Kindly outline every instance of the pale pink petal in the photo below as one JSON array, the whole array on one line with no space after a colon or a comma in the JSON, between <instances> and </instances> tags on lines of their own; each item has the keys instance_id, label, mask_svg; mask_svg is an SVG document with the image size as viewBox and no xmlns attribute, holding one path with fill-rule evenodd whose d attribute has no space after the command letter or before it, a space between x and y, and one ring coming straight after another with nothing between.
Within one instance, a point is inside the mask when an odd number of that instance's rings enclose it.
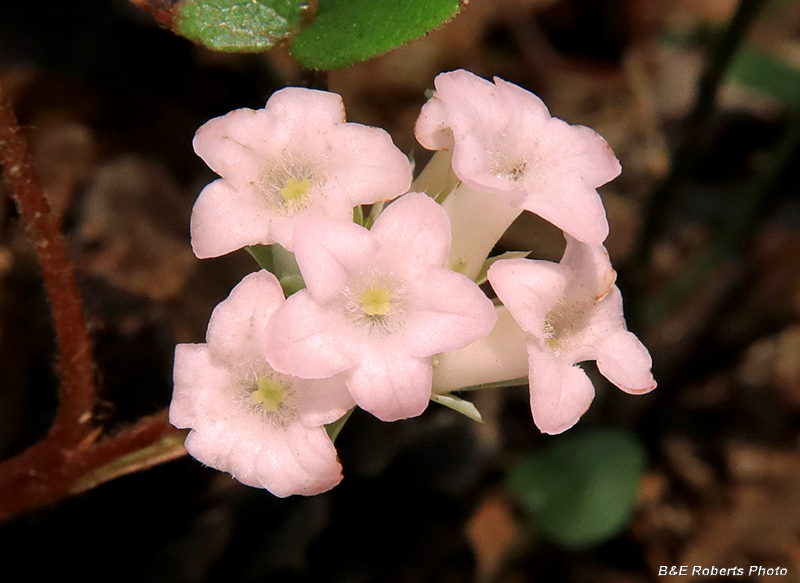
<instances>
[{"instance_id":1,"label":"pale pink petal","mask_svg":"<svg viewBox=\"0 0 800 583\"><path fill-rule=\"evenodd\" d=\"M341 480L341 468L337 459L335 450L323 427L308 428L297 422L282 430L261 419L252 418L235 423L219 423L194 429L187 438L185 444L188 452L198 460L214 468L228 472L239 481L249 486L266 488L276 496L283 497L295 494L315 494L328 490Z\"/></svg>"},{"instance_id":2,"label":"pale pink petal","mask_svg":"<svg viewBox=\"0 0 800 583\"><path fill-rule=\"evenodd\" d=\"M308 289L320 302L330 301L338 295L352 274L359 271L368 260L378 252L378 245L370 231L350 221L344 221L328 217L314 216L305 217L296 224L293 245L297 261Z\"/></svg>"},{"instance_id":3,"label":"pale pink petal","mask_svg":"<svg viewBox=\"0 0 800 583\"><path fill-rule=\"evenodd\" d=\"M301 125L304 132L309 130L323 133L332 125L344 123L346 118L344 105L340 95L331 92L295 87L287 87L272 94L265 108L295 131Z\"/></svg>"},{"instance_id":4,"label":"pale pink petal","mask_svg":"<svg viewBox=\"0 0 800 583\"><path fill-rule=\"evenodd\" d=\"M391 264L404 272L412 279L418 276L428 265L443 266L447 263L451 240L450 223L445 210L424 193L409 193L390 204L376 220L370 232L381 245L383 254L391 257Z\"/></svg>"},{"instance_id":5,"label":"pale pink petal","mask_svg":"<svg viewBox=\"0 0 800 583\"><path fill-rule=\"evenodd\" d=\"M571 125L557 118L552 118L546 125L548 139L554 151L553 156L557 167L563 165L580 177L582 183L591 188L596 188L603 185L617 177L622 171L621 165L605 139L592 129L584 126Z\"/></svg>"},{"instance_id":6,"label":"pale pink petal","mask_svg":"<svg viewBox=\"0 0 800 583\"><path fill-rule=\"evenodd\" d=\"M253 189L235 190L224 180L220 179L211 183L204 188L194 206L191 217L191 238L193 251L198 258L207 258L216 257L243 247L249 245L274 243L269 234L270 215L262 199Z\"/></svg>"},{"instance_id":7,"label":"pale pink petal","mask_svg":"<svg viewBox=\"0 0 800 583\"><path fill-rule=\"evenodd\" d=\"M530 394L531 408L535 424L545 434L559 434L574 426L589 407L594 397L594 388L589 378L581 368L555 358L551 351L540 347L537 341L531 339L528 343Z\"/></svg>"},{"instance_id":8,"label":"pale pink petal","mask_svg":"<svg viewBox=\"0 0 800 583\"><path fill-rule=\"evenodd\" d=\"M278 151L285 146L288 136L280 132L279 121L273 116L261 110L240 109L208 121L198 129L193 140L193 148L212 170L241 188L249 182L258 180L263 170L265 151L272 144L271 152Z\"/></svg>"},{"instance_id":9,"label":"pale pink petal","mask_svg":"<svg viewBox=\"0 0 800 583\"><path fill-rule=\"evenodd\" d=\"M217 403L215 396L219 386L226 386L231 383L230 374L227 367L218 363L212 362L206 344L178 344L175 349L173 374L174 388L169 410L169 422L179 428L189 428L207 418L210 410L214 410Z\"/></svg>"},{"instance_id":10,"label":"pale pink petal","mask_svg":"<svg viewBox=\"0 0 800 583\"><path fill-rule=\"evenodd\" d=\"M428 150L452 150L454 145L454 140L452 131L447 116L447 114L441 101L438 97L434 96L423 105L420 115L416 122L414 130L415 135L419 143Z\"/></svg>"},{"instance_id":11,"label":"pale pink petal","mask_svg":"<svg viewBox=\"0 0 800 583\"><path fill-rule=\"evenodd\" d=\"M550 310L559 302L568 284L568 280L561 265L546 261L522 259L507 259L496 261L488 270L489 281L498 297L509 310L523 329L541 341L545 339L545 321Z\"/></svg>"},{"instance_id":12,"label":"pale pink petal","mask_svg":"<svg viewBox=\"0 0 800 583\"><path fill-rule=\"evenodd\" d=\"M492 83L464 70L457 70L438 75L435 80L436 96L442 103L455 138L455 148L454 153L456 157L460 140L469 135L488 140L498 131L504 132L514 120L505 102L500 99L497 87Z\"/></svg>"},{"instance_id":13,"label":"pale pink petal","mask_svg":"<svg viewBox=\"0 0 800 583\"><path fill-rule=\"evenodd\" d=\"M257 459L256 476L260 484L278 497L284 497L295 494L314 495L327 491L341 482L342 475L335 448L327 435L324 427L307 427L300 423L295 423L286 428L280 440L272 440L266 443Z\"/></svg>"},{"instance_id":14,"label":"pale pink petal","mask_svg":"<svg viewBox=\"0 0 800 583\"><path fill-rule=\"evenodd\" d=\"M412 166L408 159L393 143L388 133L381 129L353 123L334 126L325 137L329 146L330 165L332 169L330 179L338 182L347 193L352 206L390 200L408 191L412 180Z\"/></svg>"},{"instance_id":15,"label":"pale pink petal","mask_svg":"<svg viewBox=\"0 0 800 583\"><path fill-rule=\"evenodd\" d=\"M571 270L571 279L567 294L570 302L581 302L593 304L603 299L611 290L616 280L616 272L611 265L607 250L601 245L591 245L580 242L569 235L565 234L567 242L564 254L560 263ZM619 302L619 314L622 315L621 296Z\"/></svg>"},{"instance_id":16,"label":"pale pink petal","mask_svg":"<svg viewBox=\"0 0 800 583\"><path fill-rule=\"evenodd\" d=\"M346 412L355 406L355 402L347 389L345 373L341 373L325 379L294 379L293 383L296 388L299 399L298 410L302 422L309 426L318 426L331 423L342 417Z\"/></svg>"},{"instance_id":17,"label":"pale pink petal","mask_svg":"<svg viewBox=\"0 0 800 583\"><path fill-rule=\"evenodd\" d=\"M581 241L589 244L600 245L607 238L609 229L605 211L599 195L595 190L580 183L575 175L566 175L556 179L552 179L542 184L537 189L526 192L527 196L518 203L520 207L537 214Z\"/></svg>"},{"instance_id":18,"label":"pale pink petal","mask_svg":"<svg viewBox=\"0 0 800 583\"><path fill-rule=\"evenodd\" d=\"M598 340L596 347L597 352L596 359L598 368L601 374L623 391L634 394L646 393L656 388L656 382L651 372L652 360L648 351L635 335L625 330L619 330L614 333Z\"/></svg>"},{"instance_id":19,"label":"pale pink petal","mask_svg":"<svg viewBox=\"0 0 800 583\"><path fill-rule=\"evenodd\" d=\"M274 369L285 374L315 379L330 377L351 367L357 362L351 343L346 336L349 325L343 314L328 310L319 304L307 290L301 290L290 297L274 312L265 330L264 352L267 360Z\"/></svg>"},{"instance_id":20,"label":"pale pink petal","mask_svg":"<svg viewBox=\"0 0 800 583\"><path fill-rule=\"evenodd\" d=\"M503 104L513 112L509 116L521 131L519 133L523 135L530 135L541 130L552 118L545 103L536 95L512 83L506 81L498 77L494 77L493 80L497 88L498 95Z\"/></svg>"},{"instance_id":21,"label":"pale pink petal","mask_svg":"<svg viewBox=\"0 0 800 583\"><path fill-rule=\"evenodd\" d=\"M231 363L245 361L263 360L262 347L263 333L269 319L273 313L284 300L282 288L274 275L265 269L246 276L231 292L229 296L214 309L210 319L206 336L209 349L213 357Z\"/></svg>"},{"instance_id":22,"label":"pale pink petal","mask_svg":"<svg viewBox=\"0 0 800 583\"><path fill-rule=\"evenodd\" d=\"M444 393L475 385L505 381L528 376L528 359L526 347L526 334L518 325L505 306L499 306L495 309L497 316L497 322L489 335L459 350L434 356L433 381L433 392Z\"/></svg>"},{"instance_id":23,"label":"pale pink petal","mask_svg":"<svg viewBox=\"0 0 800 583\"><path fill-rule=\"evenodd\" d=\"M490 333L496 321L496 316L493 303L472 280L463 275L443 268L429 267L414 284L413 293L416 299L414 309L406 322L405 341L405 348L412 355L422 357L430 356L436 353L453 351L464 347Z\"/></svg>"},{"instance_id":24,"label":"pale pink petal","mask_svg":"<svg viewBox=\"0 0 800 583\"><path fill-rule=\"evenodd\" d=\"M390 350L382 350L376 345L363 353L363 359L353 371L347 382L348 388L359 406L384 421L393 421L418 416L426 409L431 395L432 377L432 366L429 358L420 358Z\"/></svg>"}]
</instances>

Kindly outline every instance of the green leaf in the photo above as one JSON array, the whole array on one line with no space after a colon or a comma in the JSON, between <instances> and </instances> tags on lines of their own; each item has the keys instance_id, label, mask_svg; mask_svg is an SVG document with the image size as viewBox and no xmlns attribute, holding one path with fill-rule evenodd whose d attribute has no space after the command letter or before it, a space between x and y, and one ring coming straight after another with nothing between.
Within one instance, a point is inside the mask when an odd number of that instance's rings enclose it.
<instances>
[{"instance_id":1,"label":"green leaf","mask_svg":"<svg viewBox=\"0 0 800 583\"><path fill-rule=\"evenodd\" d=\"M297 0L185 0L178 6L174 32L214 50L234 52L252 52L263 51L270 48L278 41L294 34L300 30L302 13L308 6L307 1Z\"/></svg>"},{"instance_id":2,"label":"green leaf","mask_svg":"<svg viewBox=\"0 0 800 583\"><path fill-rule=\"evenodd\" d=\"M590 546L604 542L622 531L627 524L634 506L640 477L645 465L645 451L636 436L621 431L596 429L554 438L541 452L519 462L510 470L507 480L508 486L517 493L531 515L535 529L547 538L565 547L577 548Z\"/></svg>"},{"instance_id":3,"label":"green leaf","mask_svg":"<svg viewBox=\"0 0 800 583\"><path fill-rule=\"evenodd\" d=\"M303 66L314 69L335 69L348 66L389 50L424 34L454 17L459 11L459 0L320 0L316 18L310 25L298 35L291 49L293 55Z\"/></svg>"},{"instance_id":4,"label":"green leaf","mask_svg":"<svg viewBox=\"0 0 800 583\"><path fill-rule=\"evenodd\" d=\"M472 403L450 394L437 394L435 393L431 395L430 400L439 404L443 405L456 411L475 421L483 423L483 421L479 411Z\"/></svg>"},{"instance_id":5,"label":"green leaf","mask_svg":"<svg viewBox=\"0 0 800 583\"><path fill-rule=\"evenodd\" d=\"M731 78L743 85L767 94L789 106L795 107L800 100L800 70L792 66L784 60L774 55L748 48L740 50L731 65L729 70Z\"/></svg>"}]
</instances>

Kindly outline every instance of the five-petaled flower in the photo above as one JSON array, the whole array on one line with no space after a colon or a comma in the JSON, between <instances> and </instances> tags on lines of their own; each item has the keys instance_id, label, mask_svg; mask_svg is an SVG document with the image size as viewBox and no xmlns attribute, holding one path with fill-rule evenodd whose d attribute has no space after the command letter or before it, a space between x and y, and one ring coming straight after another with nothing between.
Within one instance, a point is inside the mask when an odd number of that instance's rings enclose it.
<instances>
[{"instance_id":1,"label":"five-petaled flower","mask_svg":"<svg viewBox=\"0 0 800 583\"><path fill-rule=\"evenodd\" d=\"M550 115L544 103L535 95L515 85L498 78L492 83L462 69L438 75L435 80L436 93L424 106L415 128L416 137L424 147L434 150L452 150L452 167L459 179L473 189L498 195L512 206L538 214L580 241L592 244L601 244L608 235L608 225L604 209L596 188L615 178L621 171L620 164L604 139L590 128L570 125Z\"/></svg>"},{"instance_id":2,"label":"five-petaled flower","mask_svg":"<svg viewBox=\"0 0 800 583\"><path fill-rule=\"evenodd\" d=\"M339 373L345 374L347 386L358 406L387 421L420 415L429 403L432 387L432 354L457 350L490 333L496 319L493 305L476 284L464 276L445 268L450 246L450 224L444 209L423 193L409 193L388 206L369 230L353 223L329 217L307 217L295 229L294 249L307 289L292 295L275 313L266 329L266 355L277 371L306 378L323 378Z\"/></svg>"},{"instance_id":3,"label":"five-petaled flower","mask_svg":"<svg viewBox=\"0 0 800 583\"><path fill-rule=\"evenodd\" d=\"M213 312L208 328L206 344L180 344L176 347L174 369L174 391L169 413L171 423L180 428L192 428L185 443L189 453L205 464L230 473L243 484L265 488L280 497L296 494L316 494L332 488L341 481L341 468L333 445L324 426L345 414L354 404L340 375L321 380L298 379L276 372L263 357L262 333L271 315L284 300L280 285L274 276L265 270L246 276Z\"/></svg>"},{"instance_id":4,"label":"five-petaled flower","mask_svg":"<svg viewBox=\"0 0 800 583\"><path fill-rule=\"evenodd\" d=\"M298 88L286 88L274 93L262 110L239 109L207 122L196 133L193 144L196 152L221 178L207 185L195 203L191 219L192 247L199 258L215 257L249 245L278 243L290 250L294 225L298 215L324 215L350 219L354 206L389 200L407 191L410 185L412 169L407 157L395 147L385 130L346 122L342 98L334 93Z\"/></svg>"},{"instance_id":5,"label":"five-petaled flower","mask_svg":"<svg viewBox=\"0 0 800 583\"><path fill-rule=\"evenodd\" d=\"M594 388L589 378L576 363L595 359L599 371L610 381L624 391L634 394L646 393L657 386L651 372L651 357L640 341L626 329L620 291L614 283L616 276L603 245L586 245L567 235L567 246L560 263L525 259L499 260L489 268L489 280L494 290L528 336L526 341L529 361L530 399L534 421L542 432L552 434L561 433L574 425L588 408L594 396Z\"/></svg>"}]
</instances>

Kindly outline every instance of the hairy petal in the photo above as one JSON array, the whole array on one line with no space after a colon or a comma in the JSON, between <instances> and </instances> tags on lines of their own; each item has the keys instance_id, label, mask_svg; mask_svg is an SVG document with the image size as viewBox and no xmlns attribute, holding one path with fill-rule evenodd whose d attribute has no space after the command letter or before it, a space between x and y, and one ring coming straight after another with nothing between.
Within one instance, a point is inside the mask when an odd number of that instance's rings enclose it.
<instances>
[{"instance_id":1,"label":"hairy petal","mask_svg":"<svg viewBox=\"0 0 800 583\"><path fill-rule=\"evenodd\" d=\"M299 403L298 408L301 421L308 426L318 426L331 423L342 417L346 412L355 406L355 402L348 390L346 384L346 373L341 373L328 378L309 380L297 378L294 383L298 388Z\"/></svg>"}]
</instances>

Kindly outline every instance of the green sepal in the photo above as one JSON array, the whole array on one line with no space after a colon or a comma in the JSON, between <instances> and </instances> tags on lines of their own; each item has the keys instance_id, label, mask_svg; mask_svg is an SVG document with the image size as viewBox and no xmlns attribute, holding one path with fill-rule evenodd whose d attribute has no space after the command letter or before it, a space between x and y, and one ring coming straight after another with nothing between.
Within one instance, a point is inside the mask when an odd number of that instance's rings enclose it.
<instances>
[{"instance_id":1,"label":"green sepal","mask_svg":"<svg viewBox=\"0 0 800 583\"><path fill-rule=\"evenodd\" d=\"M261 268L271 272L274 270L274 266L272 250L272 246L264 245L252 245L244 247L247 251L255 260Z\"/></svg>"},{"instance_id":2,"label":"green sepal","mask_svg":"<svg viewBox=\"0 0 800 583\"><path fill-rule=\"evenodd\" d=\"M479 411L471 402L461 399L451 394L434 394L431 395L430 400L437 403L445 406L458 412L475 421L482 423L483 421Z\"/></svg>"},{"instance_id":3,"label":"green sepal","mask_svg":"<svg viewBox=\"0 0 800 583\"><path fill-rule=\"evenodd\" d=\"M339 434L355 408L355 406L345 413L342 417L331 423L325 425L325 428L328 435L332 442L336 443L335 442Z\"/></svg>"}]
</instances>

